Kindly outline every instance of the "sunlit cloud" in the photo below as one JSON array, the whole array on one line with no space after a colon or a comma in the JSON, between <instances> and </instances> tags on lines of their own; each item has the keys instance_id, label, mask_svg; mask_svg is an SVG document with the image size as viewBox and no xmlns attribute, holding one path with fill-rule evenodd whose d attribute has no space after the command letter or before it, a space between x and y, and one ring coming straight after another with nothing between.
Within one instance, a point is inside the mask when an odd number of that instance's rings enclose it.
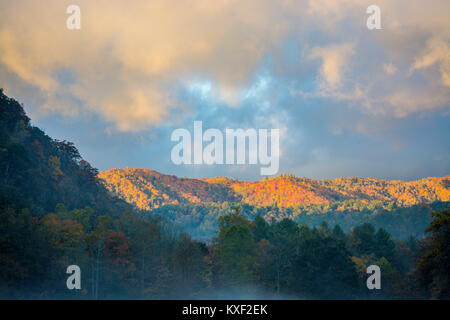
<instances>
[{"instance_id":1,"label":"sunlit cloud","mask_svg":"<svg viewBox=\"0 0 450 320\"><path fill-rule=\"evenodd\" d=\"M369 114L390 114L401 117L448 107L450 80L449 42L450 38L449 1L437 0L427 3L420 0L378 1L382 14L382 30L369 31L365 26L367 16L365 9L372 1L354 0L318 0L292 1L254 0L194 1L180 0L130 1L82 0L76 2L82 9L82 29L71 31L65 27L67 1L48 0L44 6L35 0L2 1L0 16L0 65L9 72L0 75L1 85L12 95L40 102L35 116L56 113L72 117L88 111L98 115L114 130L135 132L158 126L194 107L180 100L179 89L232 108L241 108L249 98L261 97L261 108L269 106L277 112L277 106L270 103L270 88L262 90L259 86L261 66L266 63L271 85L281 81L288 83L303 77L316 78L316 87L306 93L296 87L293 97L301 91L303 97L329 99L330 103L345 101ZM299 43L303 50L286 71L276 72L271 66L282 63L283 56L275 53L288 41ZM201 82L185 81L201 77Z\"/></svg>"},{"instance_id":2,"label":"sunlit cloud","mask_svg":"<svg viewBox=\"0 0 450 320\"><path fill-rule=\"evenodd\" d=\"M444 42L441 38L433 38L428 41L426 50L423 55L416 59L412 67L413 71L414 70L426 69L434 65L438 65L439 71L441 75L441 81L444 86L450 87L450 49L449 44Z\"/></svg>"},{"instance_id":3,"label":"sunlit cloud","mask_svg":"<svg viewBox=\"0 0 450 320\"><path fill-rule=\"evenodd\" d=\"M340 86L343 74L348 67L349 60L354 53L353 45L349 44L340 45L325 47L314 47L309 58L320 58L322 61L320 69L320 85L322 89L327 90L328 88L332 90Z\"/></svg>"}]
</instances>

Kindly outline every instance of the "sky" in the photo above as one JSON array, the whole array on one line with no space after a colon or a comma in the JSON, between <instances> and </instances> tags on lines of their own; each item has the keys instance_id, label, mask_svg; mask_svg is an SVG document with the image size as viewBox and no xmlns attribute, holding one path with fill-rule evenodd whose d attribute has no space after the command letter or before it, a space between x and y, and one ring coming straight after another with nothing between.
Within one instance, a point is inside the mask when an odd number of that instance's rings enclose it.
<instances>
[{"instance_id":1,"label":"sky","mask_svg":"<svg viewBox=\"0 0 450 320\"><path fill-rule=\"evenodd\" d=\"M280 174L287 173L318 179L353 176L409 180L450 174L450 2L446 0L304 0L170 0L134 1L78 0L64 1L0 0L0 87L23 104L33 123L55 139L73 141L85 159L101 170L112 168L148 168L168 174L191 177L225 176L249 180L261 180L260 165L175 165L171 160L171 150L177 144L170 139L176 128L185 128L192 132L194 120L202 120L204 129L275 128L280 130ZM69 30L66 26L67 6L77 4L81 10L81 30ZM369 16L365 10L374 3L381 8L381 29L369 30L365 24Z\"/></svg>"}]
</instances>

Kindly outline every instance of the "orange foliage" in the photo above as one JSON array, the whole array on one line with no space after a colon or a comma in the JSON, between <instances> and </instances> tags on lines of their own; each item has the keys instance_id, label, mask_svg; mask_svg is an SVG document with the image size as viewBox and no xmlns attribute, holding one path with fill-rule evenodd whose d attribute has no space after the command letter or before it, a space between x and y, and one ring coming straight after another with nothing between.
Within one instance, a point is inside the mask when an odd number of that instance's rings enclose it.
<instances>
[{"instance_id":1,"label":"orange foliage","mask_svg":"<svg viewBox=\"0 0 450 320\"><path fill-rule=\"evenodd\" d=\"M405 182L353 177L328 180L318 180L303 178L298 178L292 175L284 175L253 182L240 181L223 177L196 179L180 178L170 175L165 175L149 169L113 169L100 173L99 177L109 191L142 210L151 210L167 204L194 203L213 202L218 203L235 201L256 206L294 207L303 204L309 205L320 204L326 205L337 201L358 200L362 203L366 203L370 200L388 201L400 206L410 206L422 203L430 203L436 201L450 201L450 176L438 178L428 178L416 181Z\"/></svg>"}]
</instances>

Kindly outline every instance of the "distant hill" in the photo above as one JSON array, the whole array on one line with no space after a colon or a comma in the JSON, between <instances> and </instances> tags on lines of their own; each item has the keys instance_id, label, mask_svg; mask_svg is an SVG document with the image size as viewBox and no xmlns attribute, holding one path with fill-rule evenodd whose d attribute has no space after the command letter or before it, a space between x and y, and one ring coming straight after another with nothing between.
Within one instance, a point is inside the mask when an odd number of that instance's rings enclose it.
<instances>
[{"instance_id":1,"label":"distant hill","mask_svg":"<svg viewBox=\"0 0 450 320\"><path fill-rule=\"evenodd\" d=\"M193 203L211 203L238 202L253 206L287 208L291 207L320 205L325 207L330 204L343 203L335 208L336 211L347 209L350 202L354 205L370 205L370 203L388 204L398 207L406 207L421 204L450 201L450 176L435 178L428 178L415 181L394 181L355 177L324 180L319 180L296 177L292 175L284 175L253 182L241 181L222 177L203 179L196 179L180 178L170 175L165 175L149 169L111 169L104 172L100 172L98 176L109 191L142 210L153 210L165 205Z\"/></svg>"},{"instance_id":2,"label":"distant hill","mask_svg":"<svg viewBox=\"0 0 450 320\"><path fill-rule=\"evenodd\" d=\"M340 225L346 233L356 226L366 223L371 223L376 227L385 229L398 239L406 239L410 236L422 237L425 229L431 221L431 212L449 207L450 201L450 176L435 178L428 178L416 181L393 181L365 178L341 178L329 180L317 180L284 175L253 182L242 181L221 177L202 179L181 178L171 175L165 175L149 169L112 169L99 173L98 178L112 194L132 204L137 208L164 217L183 230L190 233L193 237L206 240L212 238L217 227L217 218L229 212L236 206L240 206L243 214L251 220L260 215L267 221L289 218L298 223L317 227L326 222L329 226Z\"/></svg>"}]
</instances>

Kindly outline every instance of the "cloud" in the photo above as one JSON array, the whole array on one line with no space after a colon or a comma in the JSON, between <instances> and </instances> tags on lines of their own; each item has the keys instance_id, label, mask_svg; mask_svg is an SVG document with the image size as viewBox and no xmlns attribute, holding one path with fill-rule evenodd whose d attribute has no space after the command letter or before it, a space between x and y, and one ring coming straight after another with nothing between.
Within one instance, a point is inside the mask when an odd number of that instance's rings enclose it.
<instances>
[{"instance_id":1,"label":"cloud","mask_svg":"<svg viewBox=\"0 0 450 320\"><path fill-rule=\"evenodd\" d=\"M397 70L396 66L391 63L387 64L385 64L383 65L383 69L386 73L386 74L390 75L394 74Z\"/></svg>"},{"instance_id":2,"label":"cloud","mask_svg":"<svg viewBox=\"0 0 450 320\"><path fill-rule=\"evenodd\" d=\"M31 1L18 0L4 3L0 15L0 62L14 75L29 85L38 88L45 100L44 104L61 102L61 107L48 108L44 111L63 111L65 103L56 97L64 90L69 97L80 100L82 108L98 113L120 130L126 131L144 129L150 125L160 124L178 110L180 105L176 98L176 90L182 79L194 74L203 75L218 83L222 97L227 103L235 100L234 91L239 91L240 87L248 84L253 72L269 47L281 42L285 34L285 24L277 15L284 5L270 1L249 1L242 3L235 1L133 1L133 6L127 1L78 1L82 15L82 30L71 31L66 28L65 20L68 16L65 12L67 2L54 0L44 5ZM70 84L62 84L56 76L63 69L69 69L76 79Z\"/></svg>"},{"instance_id":3,"label":"cloud","mask_svg":"<svg viewBox=\"0 0 450 320\"><path fill-rule=\"evenodd\" d=\"M423 55L416 59L412 67L413 70L417 70L429 68L431 66L438 64L441 77L442 84L445 86L450 87L450 50L449 45L439 38L433 38L428 41L426 50Z\"/></svg>"},{"instance_id":4,"label":"cloud","mask_svg":"<svg viewBox=\"0 0 450 320\"><path fill-rule=\"evenodd\" d=\"M325 98L333 101L345 101L372 114L391 114L398 117L448 107L450 82L449 73L450 5L447 0L435 0L432 5L420 0L378 1L382 14L382 30L368 31L365 25L366 15L365 8L372 2L360 0L310 0L300 1L250 0L246 1L228 0L176 0L132 1L78 0L82 16L82 30L72 32L66 28L66 9L70 2L56 0L48 0L45 5L31 0L2 1L0 16L0 65L6 72L0 75L1 85L19 99L28 94L31 101L39 100L42 107L34 113L58 113L72 116L86 112L97 114L115 130L134 132L161 125L188 112L193 106L180 98L179 92L189 86L189 79L200 78L211 84L212 93L206 97L238 109L248 97L244 94L255 85L262 65L266 65L274 84L283 81L289 83L301 78L316 78L318 86L304 96ZM274 65L283 65L285 56L275 54L289 41L300 44L303 52L284 69L276 70Z\"/></svg>"},{"instance_id":5,"label":"cloud","mask_svg":"<svg viewBox=\"0 0 450 320\"><path fill-rule=\"evenodd\" d=\"M321 87L324 89L328 88L333 89L338 87L341 83L342 74L344 70L348 68L348 63L350 58L354 53L353 45L349 44L345 44L341 45L334 45L326 47L314 47L311 52L310 58L321 58L322 64L320 69L321 81Z\"/></svg>"}]
</instances>

